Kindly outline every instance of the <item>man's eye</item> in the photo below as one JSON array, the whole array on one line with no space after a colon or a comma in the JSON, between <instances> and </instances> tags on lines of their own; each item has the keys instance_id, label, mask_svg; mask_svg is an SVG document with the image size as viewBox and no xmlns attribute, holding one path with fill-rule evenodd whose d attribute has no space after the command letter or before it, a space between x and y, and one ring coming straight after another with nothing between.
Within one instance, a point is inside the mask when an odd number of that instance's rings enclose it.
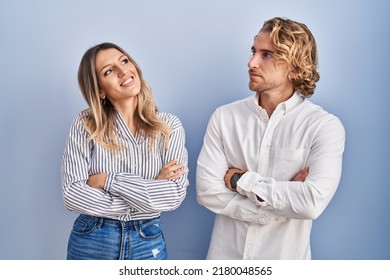
<instances>
[{"instance_id":1,"label":"man's eye","mask_svg":"<svg viewBox=\"0 0 390 280\"><path fill-rule=\"evenodd\" d=\"M105 73L104 71L104 76L108 76L112 71L112 69L108 69Z\"/></svg>"},{"instance_id":2,"label":"man's eye","mask_svg":"<svg viewBox=\"0 0 390 280\"><path fill-rule=\"evenodd\" d=\"M262 54L263 58L271 58L272 56L272 54L268 52L265 52Z\"/></svg>"}]
</instances>

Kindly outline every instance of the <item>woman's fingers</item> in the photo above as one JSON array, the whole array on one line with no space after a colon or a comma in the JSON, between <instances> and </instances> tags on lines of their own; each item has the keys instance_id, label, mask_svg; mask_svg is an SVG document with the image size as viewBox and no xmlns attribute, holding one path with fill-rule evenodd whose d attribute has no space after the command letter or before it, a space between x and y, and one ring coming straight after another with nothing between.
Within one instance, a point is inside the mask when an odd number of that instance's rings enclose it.
<instances>
[{"instance_id":1,"label":"woman's fingers","mask_svg":"<svg viewBox=\"0 0 390 280\"><path fill-rule=\"evenodd\" d=\"M179 164L177 160L173 160L164 165L156 179L166 179L171 180L180 178L180 177L186 173L184 164Z\"/></svg>"}]
</instances>

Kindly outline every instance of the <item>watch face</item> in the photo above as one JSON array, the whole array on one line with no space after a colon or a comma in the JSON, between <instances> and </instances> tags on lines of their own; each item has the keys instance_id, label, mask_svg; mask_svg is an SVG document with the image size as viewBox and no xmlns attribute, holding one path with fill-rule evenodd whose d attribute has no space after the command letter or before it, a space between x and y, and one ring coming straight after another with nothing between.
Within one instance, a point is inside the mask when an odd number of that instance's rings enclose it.
<instances>
[{"instance_id":1,"label":"watch face","mask_svg":"<svg viewBox=\"0 0 390 280\"><path fill-rule=\"evenodd\" d=\"M238 173L234 173L232 177L233 177L234 181L237 182L240 178L240 177Z\"/></svg>"},{"instance_id":2,"label":"watch face","mask_svg":"<svg viewBox=\"0 0 390 280\"><path fill-rule=\"evenodd\" d=\"M235 189L236 189L237 185L237 182L240 178L241 177L240 174L236 173L234 173L231 178L230 183L232 188Z\"/></svg>"}]
</instances>

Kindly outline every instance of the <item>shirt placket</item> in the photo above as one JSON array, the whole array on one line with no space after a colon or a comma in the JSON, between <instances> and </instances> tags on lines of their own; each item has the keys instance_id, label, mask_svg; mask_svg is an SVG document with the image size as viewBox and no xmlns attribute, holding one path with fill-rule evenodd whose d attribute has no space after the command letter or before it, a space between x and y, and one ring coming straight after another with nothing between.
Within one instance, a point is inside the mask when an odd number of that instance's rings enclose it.
<instances>
[{"instance_id":1,"label":"shirt placket","mask_svg":"<svg viewBox=\"0 0 390 280\"><path fill-rule=\"evenodd\" d=\"M272 141L274 132L276 127L280 121L284 114L284 110L280 109L276 109L270 118L267 116L261 118L262 131L264 131L260 144L260 151L258 165L258 173L263 176L266 176L268 171L270 158L270 152L272 145Z\"/></svg>"},{"instance_id":2,"label":"shirt placket","mask_svg":"<svg viewBox=\"0 0 390 280\"><path fill-rule=\"evenodd\" d=\"M270 151L272 144L273 135L276 127L280 121L284 114L284 110L276 109L270 119L268 116L262 117L260 125L262 126L262 131L264 131L263 138L261 139L260 150L258 165L258 173L263 176L266 176L269 167L270 155ZM256 243L258 236L258 232L260 225L256 223L253 223L249 225L246 237L244 249L243 259L250 260L254 258L255 251L256 247Z\"/></svg>"},{"instance_id":3,"label":"shirt placket","mask_svg":"<svg viewBox=\"0 0 390 280\"><path fill-rule=\"evenodd\" d=\"M253 223L249 225L246 238L245 243L243 258L245 260L251 260L254 258L255 248L257 236L258 235L257 232L259 228L260 225L258 224Z\"/></svg>"}]
</instances>

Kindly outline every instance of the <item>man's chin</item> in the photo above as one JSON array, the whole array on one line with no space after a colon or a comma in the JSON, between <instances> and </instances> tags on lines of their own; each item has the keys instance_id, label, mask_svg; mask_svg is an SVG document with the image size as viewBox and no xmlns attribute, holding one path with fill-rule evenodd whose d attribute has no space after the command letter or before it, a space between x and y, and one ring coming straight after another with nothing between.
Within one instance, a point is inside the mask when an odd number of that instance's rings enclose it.
<instances>
[{"instance_id":1,"label":"man's chin","mask_svg":"<svg viewBox=\"0 0 390 280\"><path fill-rule=\"evenodd\" d=\"M249 83L249 88L251 91L258 92L259 90L259 88L255 85L251 83Z\"/></svg>"}]
</instances>

